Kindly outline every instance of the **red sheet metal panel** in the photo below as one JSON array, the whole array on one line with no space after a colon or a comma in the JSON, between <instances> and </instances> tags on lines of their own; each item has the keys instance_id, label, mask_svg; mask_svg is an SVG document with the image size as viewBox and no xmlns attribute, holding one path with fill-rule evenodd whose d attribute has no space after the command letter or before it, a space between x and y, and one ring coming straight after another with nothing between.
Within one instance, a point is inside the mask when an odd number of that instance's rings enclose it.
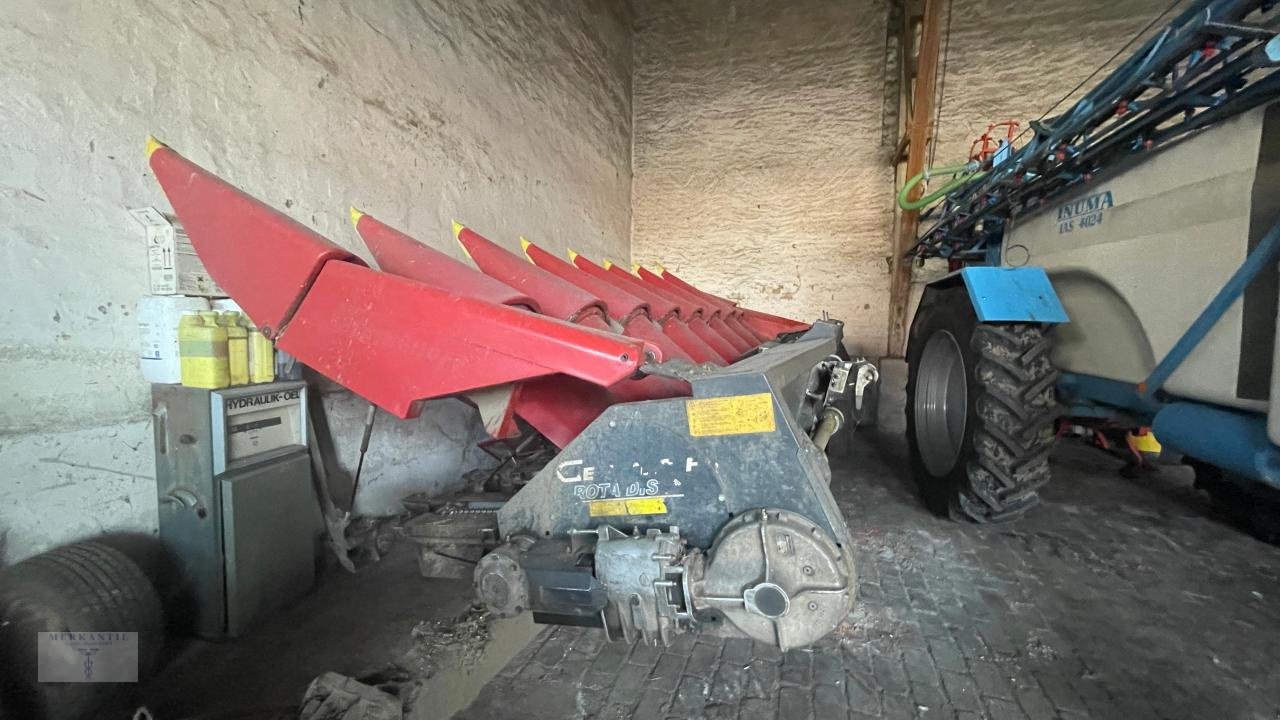
<instances>
[{"instance_id":1,"label":"red sheet metal panel","mask_svg":"<svg viewBox=\"0 0 1280 720\"><path fill-rule=\"evenodd\" d=\"M689 329L715 351L724 364L729 364L736 360L740 353L719 334L709 326L703 317L699 315L692 318L686 324Z\"/></svg>"},{"instance_id":2,"label":"red sheet metal panel","mask_svg":"<svg viewBox=\"0 0 1280 720\"><path fill-rule=\"evenodd\" d=\"M759 345L762 340L736 322L737 307L732 305L727 301L698 292L690 292L675 283L670 282L640 265L636 265L636 275L656 291L679 301L685 306L691 306L698 302L703 302L703 315L707 320L707 324L739 352L739 356L744 355Z\"/></svg>"},{"instance_id":3,"label":"red sheet metal panel","mask_svg":"<svg viewBox=\"0 0 1280 720\"><path fill-rule=\"evenodd\" d=\"M560 372L600 386L611 386L630 378L643 361L645 351L658 352L641 341L594 330L517 309L455 295L422 284L349 263L332 262L325 265L278 345L320 372L399 417L416 416L422 400Z\"/></svg>"},{"instance_id":4,"label":"red sheet metal panel","mask_svg":"<svg viewBox=\"0 0 1280 720\"><path fill-rule=\"evenodd\" d=\"M455 225L455 231L458 241L481 270L490 275L525 291L537 300L545 313L604 332L614 332L608 321L608 308L603 300L509 252L465 226ZM665 378L650 376L619 383L612 388L613 395L621 400L628 401L683 396L689 393L687 384ZM660 345L648 344L656 360L661 360L666 356Z\"/></svg>"},{"instance_id":5,"label":"red sheet metal panel","mask_svg":"<svg viewBox=\"0 0 1280 720\"><path fill-rule=\"evenodd\" d=\"M664 333L661 327L650 318L648 303L609 281L592 276L579 268L552 255L535 244L521 238L522 246L526 254L535 265L605 300L612 318L621 326L623 334L647 340L662 349L667 357L692 359L687 351Z\"/></svg>"},{"instance_id":6,"label":"red sheet metal panel","mask_svg":"<svg viewBox=\"0 0 1280 720\"><path fill-rule=\"evenodd\" d=\"M719 305L711 302L701 294L689 293L671 284L664 281L643 267L636 265L631 275L648 285L655 291L677 302L690 314L701 313L708 321L721 310ZM618 272L627 272L624 268L614 266Z\"/></svg>"},{"instance_id":7,"label":"red sheet metal panel","mask_svg":"<svg viewBox=\"0 0 1280 720\"><path fill-rule=\"evenodd\" d=\"M804 323L748 309L743 309L741 318L743 323L759 334L775 339L780 334L807 330L810 326Z\"/></svg>"},{"instance_id":8,"label":"red sheet metal panel","mask_svg":"<svg viewBox=\"0 0 1280 720\"><path fill-rule=\"evenodd\" d=\"M773 339L776 335L765 335L757 332L748 326L743 320L743 309L731 301L704 292L677 277L664 268L660 267L658 275L675 286L704 298L709 302L719 305L726 325L738 332L742 336L757 344Z\"/></svg>"},{"instance_id":9,"label":"red sheet metal panel","mask_svg":"<svg viewBox=\"0 0 1280 720\"><path fill-rule=\"evenodd\" d=\"M740 325L734 322L734 315L718 313L715 319L717 330L731 339L741 349L745 352L753 349L760 344L754 333L742 329Z\"/></svg>"},{"instance_id":10,"label":"red sheet metal panel","mask_svg":"<svg viewBox=\"0 0 1280 720\"><path fill-rule=\"evenodd\" d=\"M682 288L687 291L701 296L713 302L717 301L734 307L738 307L737 303L707 293L699 289L676 276L664 267L659 266L659 273L662 278Z\"/></svg>"},{"instance_id":11,"label":"red sheet metal panel","mask_svg":"<svg viewBox=\"0 0 1280 720\"><path fill-rule=\"evenodd\" d=\"M635 268L635 275L659 291L679 300L684 306L690 307L702 302L703 312L710 327L727 340L741 355L757 347L759 343L753 334L740 332L727 321L737 309L725 301L698 293L690 292L637 264Z\"/></svg>"},{"instance_id":12,"label":"red sheet metal panel","mask_svg":"<svg viewBox=\"0 0 1280 720\"><path fill-rule=\"evenodd\" d=\"M661 326L654 322L645 314L636 315L622 328L625 335L647 341L660 348L668 359L675 358L694 360L685 349L671 337L666 334Z\"/></svg>"},{"instance_id":13,"label":"red sheet metal panel","mask_svg":"<svg viewBox=\"0 0 1280 720\"><path fill-rule=\"evenodd\" d=\"M749 340L738 333L735 329L728 325L718 311L708 323L711 328L733 345L740 355L748 352L756 347L757 343Z\"/></svg>"},{"instance_id":14,"label":"red sheet metal panel","mask_svg":"<svg viewBox=\"0 0 1280 720\"><path fill-rule=\"evenodd\" d=\"M649 316L649 306L644 300L618 286L606 282L583 272L573 265L556 257L525 238L521 238L521 246L527 258L537 267L605 301L610 318L624 326L639 312Z\"/></svg>"},{"instance_id":15,"label":"red sheet metal panel","mask_svg":"<svg viewBox=\"0 0 1280 720\"><path fill-rule=\"evenodd\" d=\"M643 281L620 266L607 260L603 263L605 271L612 277L623 283L637 293L644 293L646 297L657 298L677 308L681 318L687 322L702 313L702 301L697 301L691 304L686 304L683 299L660 291L659 289Z\"/></svg>"},{"instance_id":16,"label":"red sheet metal panel","mask_svg":"<svg viewBox=\"0 0 1280 720\"><path fill-rule=\"evenodd\" d=\"M690 394L690 386L685 382L657 376L647 376L624 380L610 388L617 401L624 402L686 396ZM597 330L608 333L615 332L603 315L596 313L580 315L576 323ZM660 360L666 357L666 347L664 343L652 342L650 338L640 334L622 334L647 342L647 350L658 349L653 359ZM632 317L644 319L642 315Z\"/></svg>"},{"instance_id":17,"label":"red sheet metal panel","mask_svg":"<svg viewBox=\"0 0 1280 720\"><path fill-rule=\"evenodd\" d=\"M687 384L679 383L675 387L683 386L684 392L677 395L653 396L637 390L644 383L626 382L605 389L563 374L523 382L514 404L514 412L547 437L558 447L562 448L578 435L608 407L617 403L661 397L686 396L690 393ZM648 378L655 381L661 378Z\"/></svg>"},{"instance_id":18,"label":"red sheet metal panel","mask_svg":"<svg viewBox=\"0 0 1280 720\"><path fill-rule=\"evenodd\" d=\"M510 409L554 441L570 439L597 415L610 402L659 398L688 395L688 384L657 377L623 380L612 394L575 378L557 376L523 383L511 400ZM536 308L538 304L534 299L487 275L426 246L367 215L353 213L353 221L383 269L460 295L502 304ZM614 332L606 318L593 308L577 315L576 324L604 332ZM650 341L665 355L674 347L669 339L654 332L657 338L632 335ZM557 396L546 388L556 388L561 394ZM640 319L647 323L647 316L641 313Z\"/></svg>"},{"instance_id":19,"label":"red sheet metal panel","mask_svg":"<svg viewBox=\"0 0 1280 720\"><path fill-rule=\"evenodd\" d=\"M611 276L626 284L638 293L643 292L672 304L676 307L689 330L711 348L721 364L731 363L744 353L708 324L707 319L711 314L705 312L703 300L682 295L678 296L641 280L616 264L606 261L605 269Z\"/></svg>"},{"instance_id":20,"label":"red sheet metal panel","mask_svg":"<svg viewBox=\"0 0 1280 720\"><path fill-rule=\"evenodd\" d=\"M573 322L586 315L606 316L607 308L604 301L516 256L467 227L454 223L455 237L471 259L482 272L534 298L546 315Z\"/></svg>"},{"instance_id":21,"label":"red sheet metal panel","mask_svg":"<svg viewBox=\"0 0 1280 720\"><path fill-rule=\"evenodd\" d=\"M725 361L715 350L697 335L681 320L676 315L671 315L660 326L664 334L669 337L681 347L692 360L698 363L711 363L717 365L724 365Z\"/></svg>"},{"instance_id":22,"label":"red sheet metal panel","mask_svg":"<svg viewBox=\"0 0 1280 720\"><path fill-rule=\"evenodd\" d=\"M565 375L555 375L522 383L513 404L514 412L545 436L559 448L563 448L577 436L606 409L618 400L606 389Z\"/></svg>"},{"instance_id":23,"label":"red sheet metal panel","mask_svg":"<svg viewBox=\"0 0 1280 720\"><path fill-rule=\"evenodd\" d=\"M708 304L720 310L722 318L727 318L741 314L741 309L737 304L730 301L701 291L671 275L664 268L660 268L659 273L655 273L643 267L638 267L638 275L647 281L690 295L702 298Z\"/></svg>"},{"instance_id":24,"label":"red sheet metal panel","mask_svg":"<svg viewBox=\"0 0 1280 720\"><path fill-rule=\"evenodd\" d=\"M680 309L677 304L653 292L634 278L619 278L614 274L576 253L570 251L570 258L573 265L586 274L627 292L641 299L649 306L651 318L664 325L669 316L680 316Z\"/></svg>"},{"instance_id":25,"label":"red sheet metal panel","mask_svg":"<svg viewBox=\"0 0 1280 720\"><path fill-rule=\"evenodd\" d=\"M773 338L771 338L757 333L744 323L742 317L742 313L740 309L735 308L732 314L725 317L724 322L741 336L750 340L756 345L758 345Z\"/></svg>"},{"instance_id":26,"label":"red sheet metal panel","mask_svg":"<svg viewBox=\"0 0 1280 720\"><path fill-rule=\"evenodd\" d=\"M360 264L360 258L226 182L151 138L147 148L149 164L211 277L231 295L266 335L274 337L285 327L323 266L331 259Z\"/></svg>"},{"instance_id":27,"label":"red sheet metal panel","mask_svg":"<svg viewBox=\"0 0 1280 720\"><path fill-rule=\"evenodd\" d=\"M655 330L638 298L628 309L642 337L628 338L613 332L601 299L519 260L475 234L460 228L459 239L472 257L521 281L518 290L440 254L370 217L352 213L357 229L388 268L423 282L365 268L359 258L245 194L156 142L147 147L151 164L210 272L264 329L273 326L279 348L399 417L413 417L426 399L467 394L495 405L490 418L496 433L509 430L513 411L563 446L613 402L688 395L688 384L661 377L636 378L637 369L647 359L662 360L672 341ZM519 306L550 308L577 324L531 312Z\"/></svg>"},{"instance_id":28,"label":"red sheet metal panel","mask_svg":"<svg viewBox=\"0 0 1280 720\"><path fill-rule=\"evenodd\" d=\"M665 334L676 342L693 361L700 363L710 362L721 366L726 363L725 357L689 328L677 304L653 291L638 279L625 273L619 274L595 264L581 255L571 252L570 257L575 267L592 276L622 288L644 299L651 309L652 316L660 319L659 324Z\"/></svg>"},{"instance_id":29,"label":"red sheet metal panel","mask_svg":"<svg viewBox=\"0 0 1280 720\"><path fill-rule=\"evenodd\" d=\"M781 333L801 331L810 328L808 324L786 318L744 308L740 308L742 322L755 332L772 339ZM664 268L661 277L710 298L723 299L698 290L693 286L677 277Z\"/></svg>"},{"instance_id":30,"label":"red sheet metal panel","mask_svg":"<svg viewBox=\"0 0 1280 720\"><path fill-rule=\"evenodd\" d=\"M484 300L497 304L525 307L536 312L540 310L538 303L531 297L423 243L367 214L359 212L353 208L350 213L353 225L372 253L381 270L463 296Z\"/></svg>"}]
</instances>

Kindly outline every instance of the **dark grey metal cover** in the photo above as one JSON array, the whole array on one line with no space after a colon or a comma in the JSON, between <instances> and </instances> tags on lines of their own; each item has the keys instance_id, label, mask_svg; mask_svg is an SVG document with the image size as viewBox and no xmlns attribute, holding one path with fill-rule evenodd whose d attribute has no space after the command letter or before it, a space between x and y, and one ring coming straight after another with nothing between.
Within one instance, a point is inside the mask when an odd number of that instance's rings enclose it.
<instances>
[{"instance_id":1,"label":"dark grey metal cover","mask_svg":"<svg viewBox=\"0 0 1280 720\"><path fill-rule=\"evenodd\" d=\"M317 505L310 481L310 458L305 448L298 448L243 469L229 472L220 476L224 531L223 539L226 568L226 604L227 636L236 637L259 616L279 608L305 594L314 583L317 524Z\"/></svg>"},{"instance_id":2,"label":"dark grey metal cover","mask_svg":"<svg viewBox=\"0 0 1280 720\"><path fill-rule=\"evenodd\" d=\"M686 398L612 405L570 444L499 512L499 526L504 537L523 532L538 537L558 536L604 524L622 528L665 528L675 524L694 547L709 548L717 532L734 516L760 507L787 510L811 519L843 546L848 542L848 530L829 490L830 474L826 459L796 423L810 369L837 350L840 337L839 324L819 322L800 340L771 347L730 367L691 376L693 399L769 394L775 423L773 431L705 436L691 435ZM668 508L665 513L592 517L591 502L597 500L631 500L660 497Z\"/></svg>"}]
</instances>

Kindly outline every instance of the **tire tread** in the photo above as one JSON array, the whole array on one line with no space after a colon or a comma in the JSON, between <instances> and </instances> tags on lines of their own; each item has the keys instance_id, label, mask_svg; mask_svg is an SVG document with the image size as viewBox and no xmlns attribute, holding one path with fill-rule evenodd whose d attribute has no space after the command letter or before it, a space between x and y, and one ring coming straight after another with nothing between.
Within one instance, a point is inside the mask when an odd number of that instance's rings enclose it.
<instances>
[{"instance_id":1,"label":"tire tread","mask_svg":"<svg viewBox=\"0 0 1280 720\"><path fill-rule=\"evenodd\" d=\"M972 349L978 358L975 381L980 393L975 400L977 423L974 433L974 455L968 462L964 481L959 484L957 501L952 506L952 515L980 523L1009 521L1020 516L1039 502L1038 490L1049 478L1048 458L1054 439L1053 424L1057 411L1053 388L1058 376L1049 359L1050 340L1040 325L1025 323L979 324L972 334Z\"/></svg>"}]
</instances>

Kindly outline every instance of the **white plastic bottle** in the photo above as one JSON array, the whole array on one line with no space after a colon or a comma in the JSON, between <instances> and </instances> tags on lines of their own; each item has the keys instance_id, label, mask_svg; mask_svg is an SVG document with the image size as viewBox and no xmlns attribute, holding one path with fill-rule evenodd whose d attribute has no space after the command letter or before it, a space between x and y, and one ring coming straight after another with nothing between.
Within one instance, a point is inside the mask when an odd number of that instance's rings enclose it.
<instances>
[{"instance_id":1,"label":"white plastic bottle","mask_svg":"<svg viewBox=\"0 0 1280 720\"><path fill-rule=\"evenodd\" d=\"M137 303L136 312L140 346L140 365L144 378L151 383L174 384L181 382L181 369L179 353L178 326L183 313L196 313L210 309L209 301L202 297L174 296L148 296L140 297Z\"/></svg>"}]
</instances>

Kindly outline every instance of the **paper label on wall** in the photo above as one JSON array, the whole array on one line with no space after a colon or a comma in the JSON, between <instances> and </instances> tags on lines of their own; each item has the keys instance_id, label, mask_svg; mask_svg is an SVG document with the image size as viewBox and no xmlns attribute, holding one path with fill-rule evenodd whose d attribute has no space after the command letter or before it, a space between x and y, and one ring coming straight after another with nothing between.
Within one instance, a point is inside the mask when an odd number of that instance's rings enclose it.
<instances>
[{"instance_id":1,"label":"paper label on wall","mask_svg":"<svg viewBox=\"0 0 1280 720\"><path fill-rule=\"evenodd\" d=\"M700 437L775 432L776 426L771 393L755 394L686 400L686 407L690 436Z\"/></svg>"},{"instance_id":2,"label":"paper label on wall","mask_svg":"<svg viewBox=\"0 0 1280 720\"><path fill-rule=\"evenodd\" d=\"M150 286L149 291L154 295L226 296L225 291L216 284L209 275L184 229L155 208L149 207L129 210L130 214L145 228Z\"/></svg>"},{"instance_id":3,"label":"paper label on wall","mask_svg":"<svg viewBox=\"0 0 1280 720\"><path fill-rule=\"evenodd\" d=\"M588 503L589 515L593 517L600 517L630 515L647 515L666 514L668 510L664 498L657 497L641 498L592 501Z\"/></svg>"}]
</instances>

